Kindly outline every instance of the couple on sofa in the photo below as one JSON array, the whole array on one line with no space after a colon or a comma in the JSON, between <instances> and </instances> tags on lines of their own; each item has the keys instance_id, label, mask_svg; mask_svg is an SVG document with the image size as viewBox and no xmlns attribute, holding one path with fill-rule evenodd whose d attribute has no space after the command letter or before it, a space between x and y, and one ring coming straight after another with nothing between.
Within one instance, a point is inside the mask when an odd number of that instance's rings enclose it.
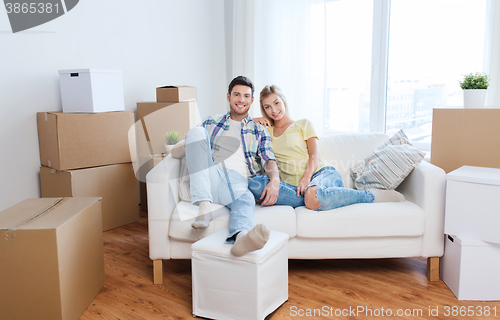
<instances>
[{"instance_id":1,"label":"couple on sofa","mask_svg":"<svg viewBox=\"0 0 500 320\"><path fill-rule=\"evenodd\" d=\"M340 175L335 168L320 159L318 143L318 139L310 122L306 119L294 121L290 118L286 98L278 87L273 85L264 87L260 94L260 104L263 118L252 119L247 115L254 100L254 86L250 80L243 76L238 76L231 81L228 88L227 98L231 109L227 114L210 116L197 127L190 130L183 141L179 142L172 150L172 157L179 158L185 156L190 178L191 203L199 206L199 213L196 221L192 224L193 228L207 228L212 218L211 202L226 206L231 212L229 232L225 242L233 245L231 253L236 256L241 256L249 252L261 249L267 241L270 233L266 226L261 224L254 226L255 202L264 206L275 205L305 206L312 210L328 210L357 203L404 201L404 196L393 190L372 190L363 191L345 188Z\"/></svg>"}]
</instances>

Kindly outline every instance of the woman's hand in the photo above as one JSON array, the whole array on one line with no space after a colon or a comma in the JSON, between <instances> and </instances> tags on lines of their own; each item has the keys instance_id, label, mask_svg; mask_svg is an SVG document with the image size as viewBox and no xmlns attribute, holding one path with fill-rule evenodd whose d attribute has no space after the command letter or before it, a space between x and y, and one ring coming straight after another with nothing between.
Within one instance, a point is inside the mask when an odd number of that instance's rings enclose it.
<instances>
[{"instance_id":1,"label":"woman's hand","mask_svg":"<svg viewBox=\"0 0 500 320\"><path fill-rule=\"evenodd\" d=\"M256 117L258 118L253 118L251 119L258 123L266 127L269 127L270 125L269 121L266 118L262 117Z\"/></svg>"},{"instance_id":2,"label":"woman's hand","mask_svg":"<svg viewBox=\"0 0 500 320\"><path fill-rule=\"evenodd\" d=\"M300 195L304 196L305 194L306 189L309 184L311 180L311 179L307 177L304 175L300 181L297 187L297 196L301 196Z\"/></svg>"}]
</instances>

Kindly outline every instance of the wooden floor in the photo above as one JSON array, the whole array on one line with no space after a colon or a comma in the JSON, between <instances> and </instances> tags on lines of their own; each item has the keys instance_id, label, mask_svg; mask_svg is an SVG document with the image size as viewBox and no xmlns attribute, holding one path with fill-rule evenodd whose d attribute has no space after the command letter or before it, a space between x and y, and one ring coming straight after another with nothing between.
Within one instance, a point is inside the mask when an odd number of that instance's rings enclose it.
<instances>
[{"instance_id":1,"label":"wooden floor","mask_svg":"<svg viewBox=\"0 0 500 320\"><path fill-rule=\"evenodd\" d=\"M459 301L442 281L428 282L426 276L426 260L418 258L362 260L289 260L289 300L268 318L273 320L290 319L494 319L500 319L500 302ZM152 263L148 255L147 213L141 211L141 218L139 222L115 229L104 233L105 285L80 319L143 319L147 320L162 319L192 319L191 274L190 260L173 260L164 262L165 282L163 286L155 286L152 282Z\"/></svg>"}]
</instances>

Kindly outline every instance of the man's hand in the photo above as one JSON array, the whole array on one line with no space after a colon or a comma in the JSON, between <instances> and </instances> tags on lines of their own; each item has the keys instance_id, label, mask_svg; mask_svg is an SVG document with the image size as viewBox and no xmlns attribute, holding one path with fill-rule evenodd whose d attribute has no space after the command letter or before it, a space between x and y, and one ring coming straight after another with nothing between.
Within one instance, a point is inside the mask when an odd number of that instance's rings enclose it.
<instances>
[{"instance_id":1,"label":"man's hand","mask_svg":"<svg viewBox=\"0 0 500 320\"><path fill-rule=\"evenodd\" d=\"M266 127L269 127L270 125L269 121L266 118L262 117L255 117L257 118L253 118L251 119L258 123Z\"/></svg>"},{"instance_id":2,"label":"man's hand","mask_svg":"<svg viewBox=\"0 0 500 320\"><path fill-rule=\"evenodd\" d=\"M260 200L264 199L261 204L263 206L267 206L274 205L276 202L278 198L279 194L279 186L280 182L279 178L271 180L270 181L264 189L261 195Z\"/></svg>"}]
</instances>

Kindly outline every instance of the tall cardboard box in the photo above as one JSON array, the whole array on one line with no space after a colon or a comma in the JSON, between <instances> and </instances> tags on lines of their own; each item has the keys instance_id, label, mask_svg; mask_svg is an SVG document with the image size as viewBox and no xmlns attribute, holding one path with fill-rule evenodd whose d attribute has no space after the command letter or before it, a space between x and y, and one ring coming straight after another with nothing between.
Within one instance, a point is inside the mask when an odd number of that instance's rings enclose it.
<instances>
[{"instance_id":1,"label":"tall cardboard box","mask_svg":"<svg viewBox=\"0 0 500 320\"><path fill-rule=\"evenodd\" d=\"M151 102L141 102L137 104L137 118L138 122L136 128L136 132L139 157L146 158L152 155L160 154L165 152L165 141L163 136L166 132L174 130L179 131L181 138L193 127L199 124L201 120L196 102L165 103Z\"/></svg>"},{"instance_id":2,"label":"tall cardboard box","mask_svg":"<svg viewBox=\"0 0 500 320\"><path fill-rule=\"evenodd\" d=\"M72 112L85 113L123 111L125 110L122 70L80 69L74 69L72 70L59 70L60 85L62 105L63 112L67 113Z\"/></svg>"},{"instance_id":3,"label":"tall cardboard box","mask_svg":"<svg viewBox=\"0 0 500 320\"><path fill-rule=\"evenodd\" d=\"M479 109L451 108L435 108L433 111L432 134L431 153L431 163L443 169L448 173L464 165L495 168L500 168L500 109L486 108Z\"/></svg>"},{"instance_id":4,"label":"tall cardboard box","mask_svg":"<svg viewBox=\"0 0 500 320\"><path fill-rule=\"evenodd\" d=\"M0 242L0 275L1 279L0 292L0 319L19 320L76 320L81 316L105 284L101 212L101 202L99 198L68 198L60 199L46 198L44 199L28 199L0 212L0 227L1 231Z\"/></svg>"},{"instance_id":5,"label":"tall cardboard box","mask_svg":"<svg viewBox=\"0 0 500 320\"><path fill-rule=\"evenodd\" d=\"M131 163L70 170L65 170L59 171L52 168L44 167L40 168L41 191L42 197L102 197L102 231L108 230L138 221L139 220L138 191L137 181Z\"/></svg>"},{"instance_id":6,"label":"tall cardboard box","mask_svg":"<svg viewBox=\"0 0 500 320\"><path fill-rule=\"evenodd\" d=\"M134 111L123 111L121 112L89 113L76 113L42 112L37 113L38 132L41 164L59 170L73 169L131 162L128 138L128 132L134 123Z\"/></svg>"},{"instance_id":7,"label":"tall cardboard box","mask_svg":"<svg viewBox=\"0 0 500 320\"><path fill-rule=\"evenodd\" d=\"M198 101L197 91L197 87L187 86L163 86L156 89L157 102L172 102L193 101Z\"/></svg>"}]
</instances>

